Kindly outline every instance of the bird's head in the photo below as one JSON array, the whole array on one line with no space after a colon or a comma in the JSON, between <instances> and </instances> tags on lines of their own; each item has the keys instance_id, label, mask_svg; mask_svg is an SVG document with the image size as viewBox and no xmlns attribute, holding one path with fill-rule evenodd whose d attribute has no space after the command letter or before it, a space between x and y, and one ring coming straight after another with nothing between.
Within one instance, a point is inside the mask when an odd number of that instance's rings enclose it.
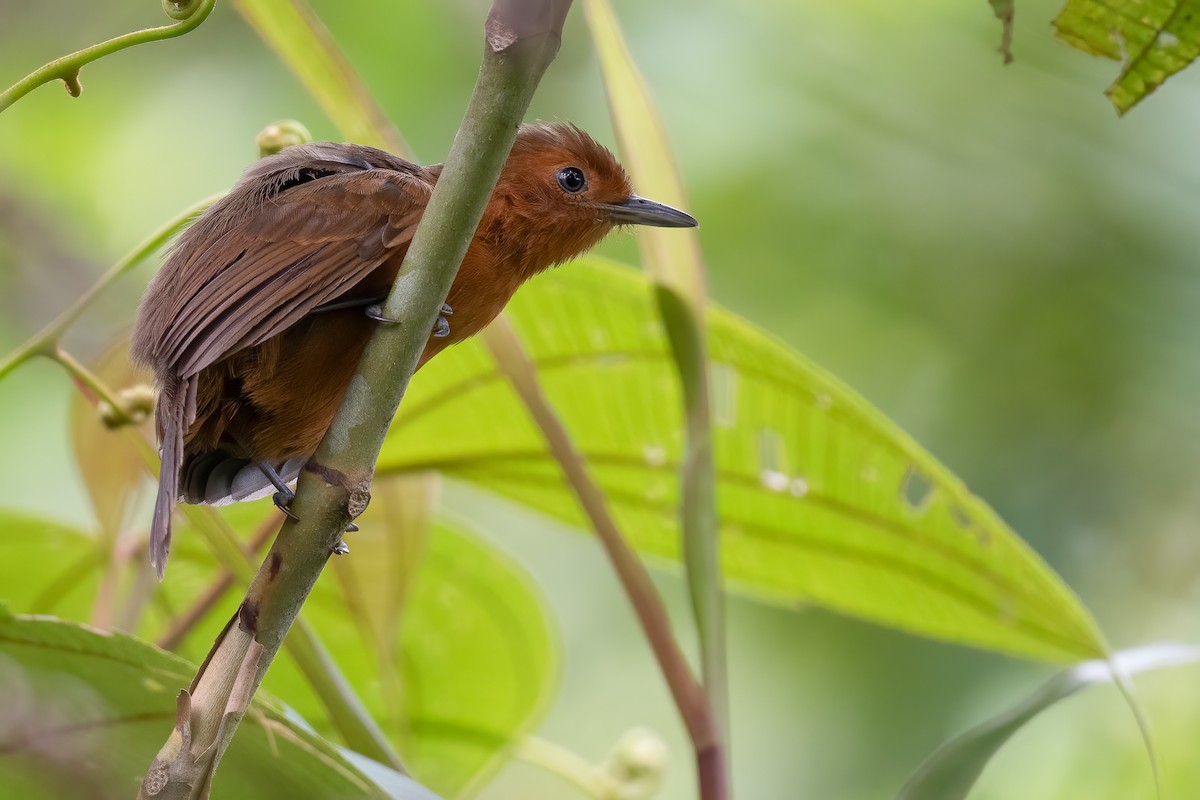
<instances>
[{"instance_id":1,"label":"bird's head","mask_svg":"<svg viewBox=\"0 0 1200 800\"><path fill-rule=\"evenodd\" d=\"M563 123L542 123L521 126L493 198L493 208L508 219L519 220L521 238L525 240L529 266L534 272L572 258L598 243L614 226L643 225L662 227L697 227L697 220L682 211L636 195L625 172L613 154L576 126Z\"/></svg>"}]
</instances>

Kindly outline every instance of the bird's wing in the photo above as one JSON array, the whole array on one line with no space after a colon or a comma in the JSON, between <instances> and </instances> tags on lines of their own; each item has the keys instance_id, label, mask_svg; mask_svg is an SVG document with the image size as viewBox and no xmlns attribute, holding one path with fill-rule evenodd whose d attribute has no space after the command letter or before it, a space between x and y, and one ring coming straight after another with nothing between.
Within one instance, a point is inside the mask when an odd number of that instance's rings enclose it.
<instances>
[{"instance_id":1,"label":"bird's wing","mask_svg":"<svg viewBox=\"0 0 1200 800\"><path fill-rule=\"evenodd\" d=\"M176 377L187 378L228 355L260 343L290 327L314 309L345 292L410 241L430 194L430 184L412 175L385 169L372 169L332 175L297 185L267 199L234 224L205 226L196 236L182 238L171 258L183 259L183 264L163 266L169 280L158 299L161 322L153 345L154 359L159 365L170 364Z\"/></svg>"}]
</instances>

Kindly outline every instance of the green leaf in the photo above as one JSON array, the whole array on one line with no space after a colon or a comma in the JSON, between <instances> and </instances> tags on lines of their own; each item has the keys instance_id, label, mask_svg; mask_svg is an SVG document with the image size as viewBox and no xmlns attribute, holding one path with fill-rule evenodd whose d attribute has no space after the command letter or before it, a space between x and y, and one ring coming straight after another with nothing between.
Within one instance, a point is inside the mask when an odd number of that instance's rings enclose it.
<instances>
[{"instance_id":1,"label":"green leaf","mask_svg":"<svg viewBox=\"0 0 1200 800\"><path fill-rule=\"evenodd\" d=\"M500 768L510 747L540 722L556 683L559 653L547 609L526 574L487 544L459 530L438 526L426 531L436 492L428 476L382 477L374 483L374 499L351 542L352 556L333 562L336 579L319 582L302 616L314 626L343 674L396 745L417 777L450 797L469 796ZM0 510L0 602L16 610L88 620L101 575L110 565L96 537L30 516ZM156 637L214 581L218 567L200 535L185 518L178 527L170 580L156 585L137 629L142 636ZM319 700L286 652L267 676L266 687L288 701L326 737L335 736ZM213 636L235 610L241 592L232 591L198 623L180 649L196 659L204 657ZM266 501L221 509L228 522L241 533L256 527L272 509ZM138 594L140 562L121 571L114 594L119 602ZM174 686L184 687L191 677L182 677Z\"/></svg>"},{"instance_id":2,"label":"green leaf","mask_svg":"<svg viewBox=\"0 0 1200 800\"><path fill-rule=\"evenodd\" d=\"M97 575L105 560L98 540L72 528L19 512L0 510L0 603L14 611L38 614L48 614L80 620L87 620L98 583Z\"/></svg>"},{"instance_id":3,"label":"green leaf","mask_svg":"<svg viewBox=\"0 0 1200 800\"><path fill-rule=\"evenodd\" d=\"M1119 75L1106 92L1119 113L1124 114L1173 75L1188 66L1200 53L1200 0L1070 0L1054 22L1058 36L1073 46L1090 54L1103 56L1123 62Z\"/></svg>"},{"instance_id":4,"label":"green leaf","mask_svg":"<svg viewBox=\"0 0 1200 800\"><path fill-rule=\"evenodd\" d=\"M1093 684L1112 681L1114 665L1119 675L1126 676L1155 669L1200 662L1200 646L1169 642L1149 645L1120 652L1113 655L1111 664L1103 659L1083 662L1055 676L1028 698L1002 714L964 733L942 746L921 765L896 796L896 800L962 800L967 797L987 764L1009 738L1027 722L1055 703Z\"/></svg>"},{"instance_id":5,"label":"green leaf","mask_svg":"<svg viewBox=\"0 0 1200 800\"><path fill-rule=\"evenodd\" d=\"M350 537L351 556L334 563L340 580L320 582L303 611L367 706L397 747L414 777L447 797L469 797L497 771L509 749L540 721L557 682L558 649L545 605L522 570L490 546L463 531L436 523L425 533L407 530L419 540L412 543L389 528L407 511L396 502L422 488L411 485L398 490L391 479L376 479L371 506L360 521L361 531ZM277 663L265 684L314 721L320 715L289 663ZM401 552L417 559L402 569L391 569ZM403 619L381 626L400 607Z\"/></svg>"},{"instance_id":6,"label":"green leaf","mask_svg":"<svg viewBox=\"0 0 1200 800\"><path fill-rule=\"evenodd\" d=\"M102 633L78 624L43 618L19 617L3 612L0 616L0 718L5 722L0 737L0 795L27 798L92 797L128 797L174 723L176 688L189 682L195 666L129 636ZM261 696L254 703L223 762L216 786L221 797L358 798L399 798L427 800L431 795L418 787L389 794L334 746L309 731L279 704Z\"/></svg>"},{"instance_id":7,"label":"green leaf","mask_svg":"<svg viewBox=\"0 0 1200 800\"><path fill-rule=\"evenodd\" d=\"M297 76L339 129L343 138L347 141L378 147L403 156L409 151L400 135L377 104L324 25L304 0L234 0L234 6L266 43L270 45Z\"/></svg>"},{"instance_id":8,"label":"green leaf","mask_svg":"<svg viewBox=\"0 0 1200 800\"><path fill-rule=\"evenodd\" d=\"M757 598L787 606L811 603L911 632L1041 659L1074 660L1099 656L1105 650L1093 620L1066 586L985 504L901 430L836 379L732 314L713 308L707 318L713 366L716 461L724 572L731 586ZM510 319L536 363L545 389L603 489L626 536L645 555L679 560L676 470L684 446L678 383L648 282L637 272L589 258L532 281L509 306ZM466 341L421 369L399 411L378 462L379 473L438 469L582 526L581 513L526 412L479 344Z\"/></svg>"}]
</instances>

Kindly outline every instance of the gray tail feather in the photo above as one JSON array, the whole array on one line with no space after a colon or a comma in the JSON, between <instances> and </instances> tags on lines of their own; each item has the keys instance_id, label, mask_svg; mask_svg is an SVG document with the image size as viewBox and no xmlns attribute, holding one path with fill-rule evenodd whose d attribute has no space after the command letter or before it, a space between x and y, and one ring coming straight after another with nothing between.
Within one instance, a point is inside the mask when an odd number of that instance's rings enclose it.
<instances>
[{"instance_id":1,"label":"gray tail feather","mask_svg":"<svg viewBox=\"0 0 1200 800\"><path fill-rule=\"evenodd\" d=\"M173 385L163 385L156 410L156 426L161 446L160 450L161 462L158 488L152 522L149 551L150 559L159 579L163 578L170 547L172 513L177 499L179 475L183 458L183 440L185 429L190 422L187 418L190 404L194 404L188 379L181 379Z\"/></svg>"},{"instance_id":2,"label":"gray tail feather","mask_svg":"<svg viewBox=\"0 0 1200 800\"><path fill-rule=\"evenodd\" d=\"M189 456L182 466L180 488L183 500L188 503L222 506L237 502L254 500L270 496L277 490L254 460L236 455L223 450L215 450ZM271 464L285 483L290 484L295 481L307 458L297 457L282 463Z\"/></svg>"}]
</instances>

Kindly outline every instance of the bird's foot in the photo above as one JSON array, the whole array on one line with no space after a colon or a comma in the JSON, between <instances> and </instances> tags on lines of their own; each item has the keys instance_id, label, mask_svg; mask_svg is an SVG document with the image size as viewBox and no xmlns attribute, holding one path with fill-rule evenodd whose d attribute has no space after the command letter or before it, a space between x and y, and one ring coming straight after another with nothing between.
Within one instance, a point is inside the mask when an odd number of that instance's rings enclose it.
<instances>
[{"instance_id":1,"label":"bird's foot","mask_svg":"<svg viewBox=\"0 0 1200 800\"><path fill-rule=\"evenodd\" d=\"M448 304L443 303L432 334L436 338L444 338L449 336L451 332L450 324L448 319L453 313L452 307Z\"/></svg>"},{"instance_id":2,"label":"bird's foot","mask_svg":"<svg viewBox=\"0 0 1200 800\"><path fill-rule=\"evenodd\" d=\"M453 308L448 304L443 303L432 332L433 338L444 338L450 336L451 330L448 317L453 314ZM367 317L379 323L393 325L400 324L398 320L385 316L381 304L373 304L366 308L365 313Z\"/></svg>"},{"instance_id":3,"label":"bird's foot","mask_svg":"<svg viewBox=\"0 0 1200 800\"><path fill-rule=\"evenodd\" d=\"M290 508L291 503L294 498L294 492L285 487L284 489L275 493L272 497L273 502L280 511L291 520L298 521L299 519Z\"/></svg>"},{"instance_id":4,"label":"bird's foot","mask_svg":"<svg viewBox=\"0 0 1200 800\"><path fill-rule=\"evenodd\" d=\"M399 324L399 320L392 319L383 315L382 304L372 304L366 308L365 313L367 317L377 322L385 324L394 325Z\"/></svg>"}]
</instances>

